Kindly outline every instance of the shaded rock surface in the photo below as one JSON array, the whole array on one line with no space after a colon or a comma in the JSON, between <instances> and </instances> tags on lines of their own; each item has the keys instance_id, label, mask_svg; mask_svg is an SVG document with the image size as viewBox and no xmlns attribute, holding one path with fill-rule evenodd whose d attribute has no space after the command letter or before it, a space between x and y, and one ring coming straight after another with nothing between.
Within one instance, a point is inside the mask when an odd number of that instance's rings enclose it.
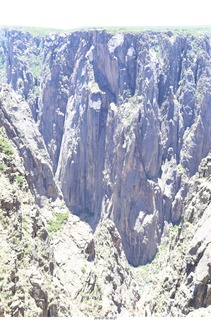
<instances>
[{"instance_id":1,"label":"shaded rock surface","mask_svg":"<svg viewBox=\"0 0 211 320\"><path fill-rule=\"evenodd\" d=\"M0 88L0 126L4 127L10 139L12 139L16 146L24 162L25 176L28 179L31 190L35 195L40 205L42 202L42 196L54 199L55 200L59 193L58 188L56 185L52 169L51 162L42 137L38 130L37 126L33 120L31 111L27 103L19 96L7 85L2 85Z\"/></svg>"},{"instance_id":2,"label":"shaded rock surface","mask_svg":"<svg viewBox=\"0 0 211 320\"><path fill-rule=\"evenodd\" d=\"M57 144L53 138L49 153L53 150L59 151L56 175L68 206L73 212L90 223L94 230L101 217L108 217L113 220L121 235L125 252L129 262L136 265L150 261L155 256L157 244L160 240L165 220L174 223L180 220L182 199L186 193L186 181L195 173L202 158L206 156L210 149L210 124L211 120L210 109L210 43L208 37L195 38L189 35L183 36L170 33L144 33L139 35L125 34L112 35L103 31L97 32L81 32L61 37L56 41L61 41L55 51L55 56L44 63L60 65L65 53L68 57L67 61L74 61L72 69L64 64L60 76L65 72L64 78L68 79L68 98L62 123L63 133L61 144ZM41 130L45 138L44 122L46 109L43 102L40 117ZM51 127L55 128L61 123L53 119ZM44 95L49 84L45 82L43 89ZM59 103L56 102L57 111L51 114L57 115Z\"/></svg>"}]
</instances>

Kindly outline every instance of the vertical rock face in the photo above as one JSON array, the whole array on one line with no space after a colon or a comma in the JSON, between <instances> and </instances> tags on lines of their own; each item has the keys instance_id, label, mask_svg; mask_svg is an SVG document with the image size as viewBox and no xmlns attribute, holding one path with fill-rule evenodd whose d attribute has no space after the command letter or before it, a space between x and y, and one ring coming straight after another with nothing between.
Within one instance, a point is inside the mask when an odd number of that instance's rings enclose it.
<instances>
[{"instance_id":1,"label":"vertical rock face","mask_svg":"<svg viewBox=\"0 0 211 320\"><path fill-rule=\"evenodd\" d=\"M200 162L209 152L211 143L210 82L210 38L205 35L195 37L191 35L173 33L145 32L138 34L111 34L105 31L74 32L69 34L46 36L41 40L15 32L6 33L3 49L0 53L7 63L7 81L28 100L29 91L39 87L39 99L34 99L30 106L38 125L53 164L53 170L62 190L67 206L95 229L99 221L108 217L113 220L122 238L123 247L129 262L136 266L150 261L154 256L163 231L164 221L179 222L183 207L183 199L187 192L187 181L196 171ZM38 57L39 75L34 72L29 62L32 57ZM27 41L31 43L33 50L25 48ZM19 91L18 79L25 83ZM28 57L25 62L20 58L22 53Z\"/></svg>"},{"instance_id":2,"label":"vertical rock face","mask_svg":"<svg viewBox=\"0 0 211 320\"><path fill-rule=\"evenodd\" d=\"M46 222L35 200L32 184L27 181L24 158L20 157L19 150L8 136L6 132L11 133L8 129L9 125L8 116L1 114L1 121L2 117L6 123L5 127L0 129L0 191L0 235L1 239L0 246L1 257L0 266L0 288L1 292L0 305L0 312L1 316L29 317L34 316L58 316L58 307L52 308L53 301L58 295L51 284L53 279L54 256L47 230L46 229ZM7 97L7 104L11 91L6 91ZM17 129L15 122L13 130ZM2 110L2 100L1 102L0 110ZM36 192L40 192L39 188ZM36 176L37 180L40 177Z\"/></svg>"},{"instance_id":3,"label":"vertical rock face","mask_svg":"<svg viewBox=\"0 0 211 320\"><path fill-rule=\"evenodd\" d=\"M36 121L37 116L37 112L39 91L39 84L41 72L41 60L40 51L42 40L37 37L33 37L30 33L26 33L14 30L2 29L1 32L2 67L1 72L1 79L11 84L12 88L18 93L22 95L28 102L32 111L33 116Z\"/></svg>"},{"instance_id":4,"label":"vertical rock face","mask_svg":"<svg viewBox=\"0 0 211 320\"><path fill-rule=\"evenodd\" d=\"M32 120L32 116L29 106L5 83L1 86L0 97L0 126L0 233L1 237L0 250L1 256L0 267L0 288L1 292L0 307L0 316L53 316L90 315L115 316L119 314L133 315L140 297L136 283L134 282L123 251L120 236L111 220L106 220L99 226L95 237L88 225L69 213L64 203L58 199L54 202L59 193L55 186L50 162L41 136ZM50 181L54 194L49 195L47 186ZM42 204L39 200L39 197L45 199Z\"/></svg>"},{"instance_id":5,"label":"vertical rock face","mask_svg":"<svg viewBox=\"0 0 211 320\"><path fill-rule=\"evenodd\" d=\"M80 56L69 81L77 87L70 93L64 125L64 132L57 172L57 176L67 203L74 212L89 220L92 225L104 217L110 217L115 223L123 239L123 245L129 262L135 265L149 261L154 255L162 232L164 220L176 222L180 219L181 198L185 195L185 178L194 174L202 158L207 155L210 148L210 131L209 88L210 67L209 63L210 51L208 38L191 38L191 36L177 36L171 33L164 34L146 33L138 36L117 34L113 36L104 32L94 32L90 41L90 33L80 34L81 42L85 44L82 51L79 47ZM68 181L74 182L71 186Z\"/></svg>"},{"instance_id":6,"label":"vertical rock face","mask_svg":"<svg viewBox=\"0 0 211 320\"><path fill-rule=\"evenodd\" d=\"M210 316L211 292L211 279L210 256L211 252L210 243L211 196L211 181L210 177L211 157L211 153L205 158L201 164L198 173L189 180L189 190L184 202L184 212L181 223L169 244L165 246L167 248L163 262L162 260L161 270L158 272L157 279L154 279L152 286L146 294L145 308L147 315L178 316L187 315L191 311L197 310L199 312L193 312L193 315ZM150 297L150 300L146 297Z\"/></svg>"},{"instance_id":7,"label":"vertical rock face","mask_svg":"<svg viewBox=\"0 0 211 320\"><path fill-rule=\"evenodd\" d=\"M42 206L42 199L49 198L54 200L59 196L59 191L54 179L51 162L42 137L35 123L34 123L31 111L27 103L19 96L7 85L0 85L0 126L5 128L8 136L13 140L19 152L19 156L23 159L25 171L25 176L34 195L38 203Z\"/></svg>"}]
</instances>

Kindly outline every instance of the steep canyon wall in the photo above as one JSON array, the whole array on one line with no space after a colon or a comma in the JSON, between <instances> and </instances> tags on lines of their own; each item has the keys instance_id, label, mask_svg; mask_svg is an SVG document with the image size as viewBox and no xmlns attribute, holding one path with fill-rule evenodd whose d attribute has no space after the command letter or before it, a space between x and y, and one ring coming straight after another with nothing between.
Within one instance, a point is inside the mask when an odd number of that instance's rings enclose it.
<instances>
[{"instance_id":1,"label":"steep canyon wall","mask_svg":"<svg viewBox=\"0 0 211 320\"><path fill-rule=\"evenodd\" d=\"M179 223L183 209L183 200L187 192L187 184L189 179L197 170L202 158L206 157L209 152L211 144L211 93L210 37L205 35L196 36L174 32L156 32L148 31L137 34L127 33L112 34L104 30L82 31L65 34L52 34L41 38L17 31L3 30L1 32L1 79L11 85L13 89L27 101L45 144L42 148L47 149L52 165L52 171L49 176L54 175L60 187L66 203L72 212L89 223L94 230L100 221L108 217L113 220L121 236L124 250L129 263L135 266L149 262L154 257L163 232L164 221ZM49 198L59 192L51 182Z\"/></svg>"}]
</instances>

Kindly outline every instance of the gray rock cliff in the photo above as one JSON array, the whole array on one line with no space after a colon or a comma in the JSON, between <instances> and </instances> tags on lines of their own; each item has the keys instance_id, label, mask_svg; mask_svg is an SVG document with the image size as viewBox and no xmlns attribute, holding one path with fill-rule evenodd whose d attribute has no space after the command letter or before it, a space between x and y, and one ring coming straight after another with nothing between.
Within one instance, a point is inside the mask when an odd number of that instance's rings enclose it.
<instances>
[{"instance_id":1,"label":"gray rock cliff","mask_svg":"<svg viewBox=\"0 0 211 320\"><path fill-rule=\"evenodd\" d=\"M112 220L105 220L99 225L94 236L89 225L70 213L60 195L60 191L55 184L51 162L36 124L32 122L33 117L29 106L6 84L1 86L0 107L1 120L0 135L0 233L1 240L0 249L1 258L0 267L0 316L40 316L44 317L61 316L99 316L134 315L140 297L136 283L129 268L122 246L121 238Z\"/></svg>"},{"instance_id":2,"label":"gray rock cliff","mask_svg":"<svg viewBox=\"0 0 211 320\"><path fill-rule=\"evenodd\" d=\"M162 233L165 220L174 223L180 221L182 199L186 193L186 181L195 173L202 158L206 156L210 149L210 65L210 41L208 36L204 35L196 37L188 34L146 32L136 35L130 33L113 35L105 31L98 30L59 35L52 34L40 40L29 35L12 31L4 33L7 40L4 51L7 57L7 81L31 103L28 94L36 88L39 92L36 108L32 103L31 108L38 124L53 165L53 169L62 191L67 206L95 229L99 221L107 217L111 218L120 232L128 261L135 266L150 261L155 255ZM39 73L39 77L30 63L35 57ZM18 86L18 82L26 83L26 86ZM31 43L30 50L25 43Z\"/></svg>"},{"instance_id":3,"label":"gray rock cliff","mask_svg":"<svg viewBox=\"0 0 211 320\"><path fill-rule=\"evenodd\" d=\"M158 33L148 32L136 36L132 34L119 34L113 35L103 31L80 32L58 38L56 47L45 62L50 70L51 80L43 79L43 97L47 94L47 103L42 99L40 117L40 127L56 170L56 175L68 206L73 212L89 222L94 229L99 221L108 216L114 221L121 235L125 252L130 263L137 265L151 260L156 252L156 245L160 240L165 220L176 222L180 220L180 200L186 192L186 180L195 173L202 158L206 156L210 149L210 118L209 102L210 80L210 49L209 38L205 36L196 38L190 35L183 36L171 33ZM61 98L62 103L57 100Z\"/></svg>"},{"instance_id":4,"label":"gray rock cliff","mask_svg":"<svg viewBox=\"0 0 211 320\"><path fill-rule=\"evenodd\" d=\"M165 255L161 261L161 267L158 271L152 285L147 288L145 298L142 295L142 303L145 299L145 315L162 316L181 316L185 315L200 316L209 316L210 312L211 296L211 280L210 257L211 252L210 247L211 188L210 173L211 154L209 154L200 165L199 172L190 179L188 192L184 202L184 209L181 223L178 227L173 237L168 237L172 240L163 242L165 249Z\"/></svg>"},{"instance_id":5,"label":"gray rock cliff","mask_svg":"<svg viewBox=\"0 0 211 320\"><path fill-rule=\"evenodd\" d=\"M19 96L7 85L2 85L0 88L0 126L5 128L8 136L15 144L24 162L25 174L26 178L29 182L32 191L35 195L40 205L42 202L42 196L54 199L55 200L59 194L59 191L55 182L53 174L51 162L42 137L33 119L31 111L27 103Z\"/></svg>"}]
</instances>

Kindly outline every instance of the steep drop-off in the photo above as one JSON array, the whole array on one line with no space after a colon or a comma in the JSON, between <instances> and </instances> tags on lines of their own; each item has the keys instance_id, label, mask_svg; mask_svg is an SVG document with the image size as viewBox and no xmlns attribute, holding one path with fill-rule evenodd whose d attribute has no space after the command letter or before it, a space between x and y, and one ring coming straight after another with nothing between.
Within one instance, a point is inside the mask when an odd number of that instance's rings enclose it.
<instances>
[{"instance_id":1,"label":"steep drop-off","mask_svg":"<svg viewBox=\"0 0 211 320\"><path fill-rule=\"evenodd\" d=\"M60 190L56 186L51 165L42 137L32 120L32 114L26 102L7 85L0 85L0 92L0 221L0 316L43 316L95 316L134 315L140 297L137 286L129 269L123 249L120 236L112 222L107 219L98 225L95 236L88 224L87 224L69 212L61 196Z\"/></svg>"},{"instance_id":2,"label":"steep drop-off","mask_svg":"<svg viewBox=\"0 0 211 320\"><path fill-rule=\"evenodd\" d=\"M162 263L157 269L157 275L152 277L153 285L148 286L146 294L142 295L142 301L144 301L145 308L142 306L148 316L152 315L157 316L183 316L190 313L190 316L210 316L211 294L211 261L210 234L211 204L211 153L202 162L199 168L199 172L189 180L188 192L184 202L184 212L182 216L182 220L173 237L169 237L169 228L166 229L166 238L163 244L164 255Z\"/></svg>"},{"instance_id":3,"label":"steep drop-off","mask_svg":"<svg viewBox=\"0 0 211 320\"><path fill-rule=\"evenodd\" d=\"M201 225L209 222L210 185L209 153L211 148L211 93L210 36L203 34L196 36L186 33L172 32L110 33L104 30L84 31L35 37L30 34L14 30L2 29L0 37L0 77L2 83L0 95L0 125L4 128L7 139L11 140L17 154L32 202L38 206L37 221L41 215L46 234L43 247L49 247L53 268L56 272L45 270L56 287L55 296L62 290L58 303L54 303L45 293L45 306L40 307L38 289L26 292L34 292L29 296L37 302L32 315L94 315L111 316L115 314L136 315L142 314L175 315L188 314L191 310L210 306L209 280L211 275L209 267L204 278L198 280L197 269L189 266L189 258L202 265L209 255L196 252L202 249L204 240L195 245L194 231ZM131 265L138 266L152 261L166 237L170 249L165 261L159 262L164 270L160 290L155 279L152 286L147 286L147 293L153 291L153 301L149 302L133 281L124 254ZM2 214L17 213L16 205L7 207L2 199ZM172 225L180 225L178 233L172 240L168 228ZM192 201L200 207L201 213L189 214ZM4 170L0 173L6 189L10 189ZM176 282L173 289L166 285L172 274ZM178 253L183 237L187 238L182 251ZM194 225L187 237L185 232L188 224ZM196 281L188 280L190 271L196 276ZM47 226L54 235L49 242ZM198 167L202 168L200 179L197 183ZM13 189L19 182L9 179ZM170 263L177 259L181 262L180 266ZM79 218L70 215L67 219L68 209ZM60 227L61 216L67 224ZM17 314L9 309L4 314ZM74 252L77 263L70 258ZM0 199L6 198L3 192ZM185 286L186 294L182 300ZM47 290L43 283L43 292ZM203 284L199 289L198 282Z\"/></svg>"},{"instance_id":4,"label":"steep drop-off","mask_svg":"<svg viewBox=\"0 0 211 320\"><path fill-rule=\"evenodd\" d=\"M135 266L149 261L155 256L157 244L160 240L165 220L174 223L179 222L182 209L182 200L186 192L186 180L195 173L200 162L209 152L211 143L210 78L210 40L207 35L196 36L173 33L144 32L140 34L113 34L103 31L76 32L69 34L47 36L42 39L34 38L28 33L24 34L17 31L4 31L4 51L2 55L6 64L7 80L17 92L21 93L28 101L35 119L38 124L53 164L53 169L62 191L66 203L72 212L89 222L94 229L100 220L108 217L113 220L121 235L125 252L129 262Z\"/></svg>"}]
</instances>

